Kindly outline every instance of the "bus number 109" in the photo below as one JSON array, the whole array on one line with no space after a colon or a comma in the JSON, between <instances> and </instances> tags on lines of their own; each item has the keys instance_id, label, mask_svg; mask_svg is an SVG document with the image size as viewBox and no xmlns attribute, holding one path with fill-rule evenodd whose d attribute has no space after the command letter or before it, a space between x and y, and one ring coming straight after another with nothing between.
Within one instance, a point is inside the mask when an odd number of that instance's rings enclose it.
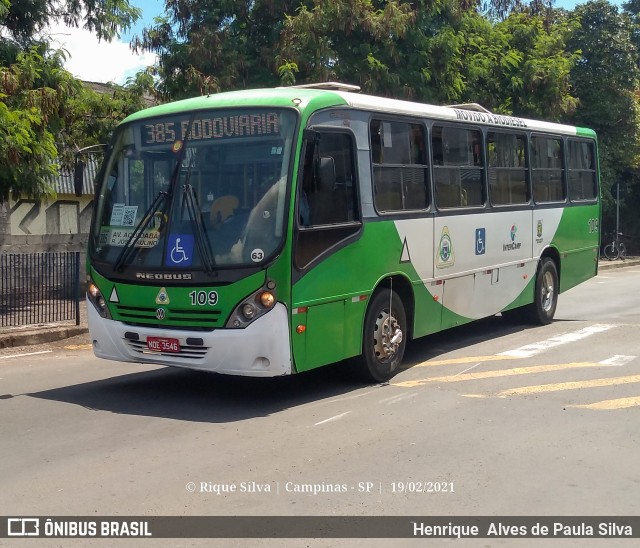
<instances>
[{"instance_id":1,"label":"bus number 109","mask_svg":"<svg viewBox=\"0 0 640 548\"><path fill-rule=\"evenodd\" d=\"M188 294L191 300L192 306L216 305L218 301L218 295L216 291L211 291L207 293L206 291L193 291Z\"/></svg>"}]
</instances>

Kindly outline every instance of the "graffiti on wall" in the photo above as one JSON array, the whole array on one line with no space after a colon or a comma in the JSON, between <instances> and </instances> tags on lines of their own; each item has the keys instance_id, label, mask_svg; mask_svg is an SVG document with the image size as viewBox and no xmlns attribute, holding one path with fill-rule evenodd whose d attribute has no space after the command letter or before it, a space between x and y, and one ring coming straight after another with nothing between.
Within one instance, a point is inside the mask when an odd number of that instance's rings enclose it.
<instances>
[{"instance_id":1,"label":"graffiti on wall","mask_svg":"<svg viewBox=\"0 0 640 548\"><path fill-rule=\"evenodd\" d=\"M58 199L52 202L40 202L30 199L21 199L12 204L9 211L10 219L11 235L58 235L79 234L89 234L93 200L93 196L83 196L79 198L70 197Z\"/></svg>"}]
</instances>

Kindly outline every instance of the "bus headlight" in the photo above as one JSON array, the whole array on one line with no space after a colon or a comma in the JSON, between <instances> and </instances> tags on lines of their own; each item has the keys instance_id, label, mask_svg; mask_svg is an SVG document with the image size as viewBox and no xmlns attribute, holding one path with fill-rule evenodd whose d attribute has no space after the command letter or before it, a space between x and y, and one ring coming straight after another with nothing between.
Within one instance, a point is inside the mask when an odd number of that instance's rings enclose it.
<instances>
[{"instance_id":1,"label":"bus headlight","mask_svg":"<svg viewBox=\"0 0 640 548\"><path fill-rule=\"evenodd\" d=\"M226 328L244 328L261 316L273 308L277 302L277 297L275 291L275 282L269 280L266 285L243 300L234 310L226 324Z\"/></svg>"},{"instance_id":2,"label":"bus headlight","mask_svg":"<svg viewBox=\"0 0 640 548\"><path fill-rule=\"evenodd\" d=\"M107 319L112 319L105 299L98 287L91 280L87 287L88 300L93 304L100 316Z\"/></svg>"},{"instance_id":3,"label":"bus headlight","mask_svg":"<svg viewBox=\"0 0 640 548\"><path fill-rule=\"evenodd\" d=\"M251 320L254 318L256 311L254 307L251 303L247 303L242 306L242 313L247 320Z\"/></svg>"}]
</instances>

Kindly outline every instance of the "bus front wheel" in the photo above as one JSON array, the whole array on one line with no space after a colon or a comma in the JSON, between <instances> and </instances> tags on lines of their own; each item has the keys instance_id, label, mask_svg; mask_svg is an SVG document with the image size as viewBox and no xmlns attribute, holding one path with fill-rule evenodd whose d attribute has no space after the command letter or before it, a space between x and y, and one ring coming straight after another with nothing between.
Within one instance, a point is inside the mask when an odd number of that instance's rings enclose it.
<instances>
[{"instance_id":1,"label":"bus front wheel","mask_svg":"<svg viewBox=\"0 0 640 548\"><path fill-rule=\"evenodd\" d=\"M542 325L550 324L556 311L559 289L559 278L557 268L555 263L551 258L547 257L542 259L536 274L536 278L534 298L534 303L524 308L526 319L531 323Z\"/></svg>"},{"instance_id":2,"label":"bus front wheel","mask_svg":"<svg viewBox=\"0 0 640 548\"><path fill-rule=\"evenodd\" d=\"M361 377L370 382L384 382L389 380L396 372L402 360L406 344L407 334L407 322L405 308L399 296L394 292L388 289L384 289L375 293L367 309L364 324L362 356L356 361L356 368Z\"/></svg>"}]
</instances>

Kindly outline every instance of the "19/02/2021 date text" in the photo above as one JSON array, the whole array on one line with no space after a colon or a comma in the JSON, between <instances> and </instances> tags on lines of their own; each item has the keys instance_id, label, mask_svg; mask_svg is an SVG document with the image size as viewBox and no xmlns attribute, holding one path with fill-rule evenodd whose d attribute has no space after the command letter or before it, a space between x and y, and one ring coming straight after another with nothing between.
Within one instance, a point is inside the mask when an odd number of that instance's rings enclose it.
<instances>
[{"instance_id":1,"label":"19/02/2021 date text","mask_svg":"<svg viewBox=\"0 0 640 548\"><path fill-rule=\"evenodd\" d=\"M394 493L406 494L415 493L424 493L428 494L433 493L455 493L454 482L436 481L397 481L395 482L391 482L391 492Z\"/></svg>"}]
</instances>

